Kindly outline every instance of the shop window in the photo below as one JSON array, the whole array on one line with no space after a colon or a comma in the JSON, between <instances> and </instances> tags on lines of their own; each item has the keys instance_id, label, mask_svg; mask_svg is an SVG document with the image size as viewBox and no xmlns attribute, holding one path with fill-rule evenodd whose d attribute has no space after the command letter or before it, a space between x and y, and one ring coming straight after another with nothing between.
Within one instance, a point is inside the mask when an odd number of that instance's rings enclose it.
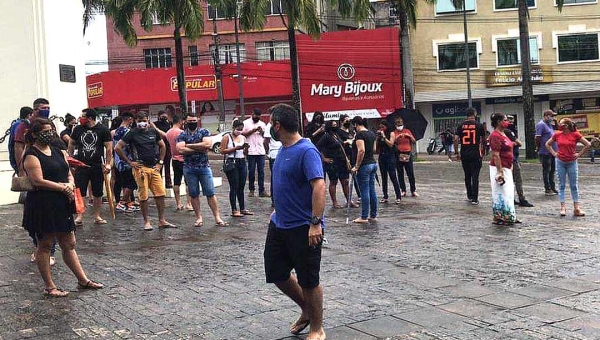
<instances>
[{"instance_id":1,"label":"shop window","mask_svg":"<svg viewBox=\"0 0 600 340\"><path fill-rule=\"evenodd\" d=\"M453 70L459 70L466 69L465 47L465 43L451 43L449 44L441 44L437 46L438 50L438 71ZM471 69L475 69L479 67L478 62L477 44L474 42L468 42L469 52L469 65Z\"/></svg>"},{"instance_id":2,"label":"shop window","mask_svg":"<svg viewBox=\"0 0 600 340\"><path fill-rule=\"evenodd\" d=\"M224 64L235 63L237 62L237 56L236 51L235 44L224 44L219 46L219 60L220 64ZM246 55L245 44L239 44L240 56L240 62L244 62L246 59ZM210 45L211 56L214 55L215 49L215 45ZM211 59L211 64L214 64L214 59Z\"/></svg>"},{"instance_id":3,"label":"shop window","mask_svg":"<svg viewBox=\"0 0 600 340\"><path fill-rule=\"evenodd\" d=\"M190 62L190 66L198 66L199 62L199 59L198 50L197 46L188 46L189 58Z\"/></svg>"},{"instance_id":4,"label":"shop window","mask_svg":"<svg viewBox=\"0 0 600 340\"><path fill-rule=\"evenodd\" d=\"M172 67L172 56L170 48L156 48L152 49L144 49L144 53L146 68L161 68Z\"/></svg>"},{"instance_id":5,"label":"shop window","mask_svg":"<svg viewBox=\"0 0 600 340\"><path fill-rule=\"evenodd\" d=\"M564 0L563 4L566 5L574 5L583 4L596 3L599 1L595 0ZM556 2L555 0L555 4L556 6Z\"/></svg>"},{"instance_id":6,"label":"shop window","mask_svg":"<svg viewBox=\"0 0 600 340\"><path fill-rule=\"evenodd\" d=\"M504 10L517 9L518 7L518 0L494 0L494 10ZM530 8L535 8L536 6L535 0L527 0L527 6Z\"/></svg>"},{"instance_id":7,"label":"shop window","mask_svg":"<svg viewBox=\"0 0 600 340\"><path fill-rule=\"evenodd\" d=\"M520 39L516 38L509 39L501 39L497 40L497 66L510 66L519 65L521 62ZM529 37L530 53L530 58L531 64L539 64L539 52L538 45L536 37Z\"/></svg>"},{"instance_id":8,"label":"shop window","mask_svg":"<svg viewBox=\"0 0 600 340\"><path fill-rule=\"evenodd\" d=\"M287 41L268 41L266 42L256 42L256 46L257 60L262 61L277 60L290 59L289 44Z\"/></svg>"},{"instance_id":9,"label":"shop window","mask_svg":"<svg viewBox=\"0 0 600 340\"><path fill-rule=\"evenodd\" d=\"M455 8L451 0L438 0L435 5L435 12L437 15L446 14L458 14L462 13L463 9L461 8ZM475 0L465 0L465 8L467 12L475 12Z\"/></svg>"},{"instance_id":10,"label":"shop window","mask_svg":"<svg viewBox=\"0 0 600 340\"><path fill-rule=\"evenodd\" d=\"M599 60L598 33L590 33L588 34L579 34L558 36L558 62L594 61Z\"/></svg>"}]
</instances>

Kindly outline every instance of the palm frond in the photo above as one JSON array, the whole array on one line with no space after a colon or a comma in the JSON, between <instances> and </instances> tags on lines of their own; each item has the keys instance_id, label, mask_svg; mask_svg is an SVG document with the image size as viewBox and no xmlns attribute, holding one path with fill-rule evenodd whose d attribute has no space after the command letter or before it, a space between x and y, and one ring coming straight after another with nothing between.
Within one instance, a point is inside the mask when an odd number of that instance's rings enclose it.
<instances>
[{"instance_id":1,"label":"palm frond","mask_svg":"<svg viewBox=\"0 0 600 340\"><path fill-rule=\"evenodd\" d=\"M81 0L84 8L83 19L83 34L85 34L87 28L93 19L95 14L104 11L104 0Z\"/></svg>"},{"instance_id":2,"label":"palm frond","mask_svg":"<svg viewBox=\"0 0 600 340\"><path fill-rule=\"evenodd\" d=\"M267 7L269 4L269 0L244 0L242 8L240 15L240 25L243 30L248 31L254 29L263 29L266 23L267 19L265 14ZM281 1L285 7L287 2L287 0ZM286 15L290 15L287 12Z\"/></svg>"}]
</instances>

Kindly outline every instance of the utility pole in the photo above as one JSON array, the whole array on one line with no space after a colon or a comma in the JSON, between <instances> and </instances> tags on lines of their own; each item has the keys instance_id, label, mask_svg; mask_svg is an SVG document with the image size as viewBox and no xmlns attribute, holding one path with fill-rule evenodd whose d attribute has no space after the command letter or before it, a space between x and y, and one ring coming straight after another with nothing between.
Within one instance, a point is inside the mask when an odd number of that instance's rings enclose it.
<instances>
[{"instance_id":1,"label":"utility pole","mask_svg":"<svg viewBox=\"0 0 600 340\"><path fill-rule=\"evenodd\" d=\"M469 47L468 36L467 21L466 4L466 0L462 0L463 20L464 31L465 49L466 71L467 90L468 104L468 108L472 107L472 94L471 90L470 69L470 60Z\"/></svg>"},{"instance_id":2,"label":"utility pole","mask_svg":"<svg viewBox=\"0 0 600 340\"><path fill-rule=\"evenodd\" d=\"M216 18L216 10L213 16L213 31L212 35L214 40L214 53L213 57L215 68L215 75L220 109L219 122L219 131L225 131L225 113L223 93L222 82L222 74L220 62L219 47L219 39L217 31Z\"/></svg>"},{"instance_id":3,"label":"utility pole","mask_svg":"<svg viewBox=\"0 0 600 340\"><path fill-rule=\"evenodd\" d=\"M238 24L238 7L236 2L234 10L234 27L236 55L237 68L238 88L239 92L240 112L242 121L245 120L245 109L244 100L243 81L241 69L241 64L239 43Z\"/></svg>"}]
</instances>

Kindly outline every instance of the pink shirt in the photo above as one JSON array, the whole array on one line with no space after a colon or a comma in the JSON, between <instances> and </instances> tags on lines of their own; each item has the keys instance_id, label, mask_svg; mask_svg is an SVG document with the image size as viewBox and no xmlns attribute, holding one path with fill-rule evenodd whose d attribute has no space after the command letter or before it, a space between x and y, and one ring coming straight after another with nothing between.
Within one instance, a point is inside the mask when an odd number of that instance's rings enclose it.
<instances>
[{"instance_id":1,"label":"pink shirt","mask_svg":"<svg viewBox=\"0 0 600 340\"><path fill-rule=\"evenodd\" d=\"M570 132L565 134L564 131L556 131L553 137L556 141L558 146L557 158L564 162L571 162L576 160L575 154L577 142L581 139L582 135L578 131Z\"/></svg>"},{"instance_id":2,"label":"pink shirt","mask_svg":"<svg viewBox=\"0 0 600 340\"><path fill-rule=\"evenodd\" d=\"M169 142L171 154L172 154L172 159L178 161L183 162L183 155L181 155L178 151L176 147L177 142L176 141L177 137L183 132L183 130L176 127L172 127L174 128L169 129L166 134L167 141Z\"/></svg>"},{"instance_id":3,"label":"pink shirt","mask_svg":"<svg viewBox=\"0 0 600 340\"><path fill-rule=\"evenodd\" d=\"M513 159L513 148L514 144L509 138L502 134L497 131L493 131L489 137L490 149L493 151L497 151L500 153L501 163L503 168L512 169ZM496 166L493 156L490 161L490 166Z\"/></svg>"},{"instance_id":4,"label":"pink shirt","mask_svg":"<svg viewBox=\"0 0 600 340\"><path fill-rule=\"evenodd\" d=\"M248 155L260 155L264 156L266 153L264 146L264 139L263 134L258 131L246 137L249 146ZM256 123L251 119L253 118L249 118L244 121L244 125L243 132L246 132L260 126L264 132L266 129L266 124L260 120Z\"/></svg>"}]
</instances>

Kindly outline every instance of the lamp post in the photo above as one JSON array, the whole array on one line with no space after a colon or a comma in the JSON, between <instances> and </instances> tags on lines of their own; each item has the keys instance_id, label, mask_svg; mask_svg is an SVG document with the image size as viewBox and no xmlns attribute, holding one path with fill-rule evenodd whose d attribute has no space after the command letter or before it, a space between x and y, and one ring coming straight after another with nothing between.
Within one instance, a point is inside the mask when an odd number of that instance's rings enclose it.
<instances>
[{"instance_id":1,"label":"lamp post","mask_svg":"<svg viewBox=\"0 0 600 340\"><path fill-rule=\"evenodd\" d=\"M240 55L238 27L238 7L236 1L234 12L234 27L235 41L236 55L237 71L238 85L240 108L240 113L242 121L245 119L244 90L243 92L243 81L241 69L241 62Z\"/></svg>"},{"instance_id":2,"label":"lamp post","mask_svg":"<svg viewBox=\"0 0 600 340\"><path fill-rule=\"evenodd\" d=\"M467 91L468 103L468 107L472 107L472 95L471 91L470 70L470 56L469 52L468 33L467 25L466 2L468 0L462 0L463 20L464 31L465 49L466 71Z\"/></svg>"},{"instance_id":3,"label":"lamp post","mask_svg":"<svg viewBox=\"0 0 600 340\"><path fill-rule=\"evenodd\" d=\"M216 19L216 10L213 16L213 31L212 35L214 40L214 52L213 59L215 67L215 74L219 103L220 110L219 121L219 131L225 131L225 113L223 93L222 80L222 74L220 62L219 47L219 39L217 30Z\"/></svg>"}]
</instances>

